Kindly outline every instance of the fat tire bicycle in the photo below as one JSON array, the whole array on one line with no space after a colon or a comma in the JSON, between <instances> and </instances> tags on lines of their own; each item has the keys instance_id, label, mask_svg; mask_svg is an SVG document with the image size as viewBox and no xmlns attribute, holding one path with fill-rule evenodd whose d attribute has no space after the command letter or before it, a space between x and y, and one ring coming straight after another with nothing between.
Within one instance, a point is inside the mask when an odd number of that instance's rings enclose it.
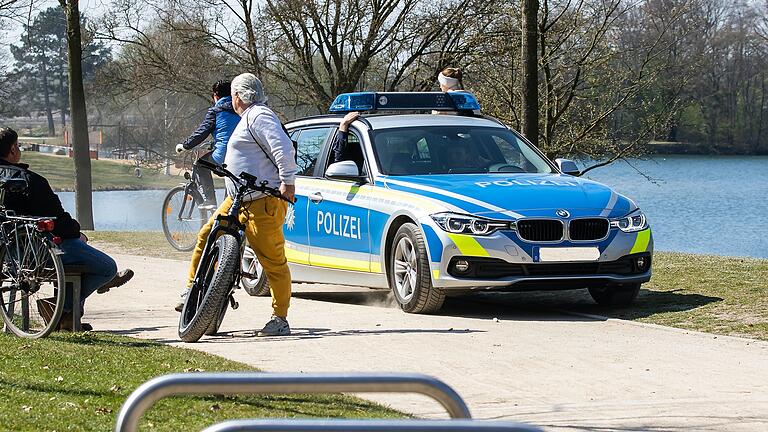
<instances>
[{"instance_id":1,"label":"fat tire bicycle","mask_svg":"<svg viewBox=\"0 0 768 432\"><path fill-rule=\"evenodd\" d=\"M171 189L164 198L161 218L164 235L171 246L180 251L191 251L195 247L199 230L216 210L199 209L199 205L204 201L198 184L194 177L189 171L185 171L184 177L187 181ZM246 246L243 256L241 265L244 272L255 277L242 277L239 283L250 296L267 296L270 292L269 283L258 260L250 247Z\"/></svg>"},{"instance_id":2,"label":"fat tire bicycle","mask_svg":"<svg viewBox=\"0 0 768 432\"><path fill-rule=\"evenodd\" d=\"M179 322L178 335L183 342L197 342L203 335L216 335L229 305L236 310L238 305L234 298L234 290L242 278L257 279L257 275L247 273L241 269L246 246L245 227L239 220L240 207L244 196L253 192L261 192L278 198L285 199L277 188L268 187L266 181L259 182L256 177L244 172L237 176L227 170L225 165L220 166L206 161L198 161L204 166L210 169L214 174L231 179L237 186L237 192L233 198L232 205L227 213L218 215L209 234L192 284L186 296Z\"/></svg>"},{"instance_id":3,"label":"fat tire bicycle","mask_svg":"<svg viewBox=\"0 0 768 432\"><path fill-rule=\"evenodd\" d=\"M3 203L6 192L21 193L25 192L28 185L24 178L1 178L0 186L0 310L6 331L21 337L34 338L43 338L56 329L63 312L65 296L64 268L60 258L61 252L56 244L59 240L51 235L55 222L54 218L16 216L13 211L4 209Z\"/></svg>"}]
</instances>

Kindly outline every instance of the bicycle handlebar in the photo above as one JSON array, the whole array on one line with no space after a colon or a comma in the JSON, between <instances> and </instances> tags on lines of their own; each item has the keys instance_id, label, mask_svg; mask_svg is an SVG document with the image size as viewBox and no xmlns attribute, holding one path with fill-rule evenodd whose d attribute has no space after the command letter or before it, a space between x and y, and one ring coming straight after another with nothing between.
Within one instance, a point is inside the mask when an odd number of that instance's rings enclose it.
<instances>
[{"instance_id":1,"label":"bicycle handlebar","mask_svg":"<svg viewBox=\"0 0 768 432\"><path fill-rule=\"evenodd\" d=\"M238 176L226 169L226 164L219 165L206 160L198 160L198 164L210 170L219 177L227 177L237 184L253 191L260 192L282 199L292 204L294 203L284 196L282 194L278 188L271 187L267 186L268 181L263 181L259 182L257 177L245 172L243 172Z\"/></svg>"}]
</instances>

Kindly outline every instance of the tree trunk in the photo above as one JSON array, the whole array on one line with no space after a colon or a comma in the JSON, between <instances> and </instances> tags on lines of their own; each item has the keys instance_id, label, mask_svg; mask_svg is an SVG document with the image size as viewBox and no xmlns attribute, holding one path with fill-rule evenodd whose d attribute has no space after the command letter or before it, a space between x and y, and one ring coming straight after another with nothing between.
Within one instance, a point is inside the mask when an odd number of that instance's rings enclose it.
<instances>
[{"instance_id":1,"label":"tree trunk","mask_svg":"<svg viewBox=\"0 0 768 432\"><path fill-rule=\"evenodd\" d=\"M47 120L48 132L48 136L52 137L56 135L55 130L55 126L53 118L50 97L50 91L49 87L48 76L47 59L43 58L41 65L41 70L40 70L42 79L45 109Z\"/></svg>"},{"instance_id":2,"label":"tree trunk","mask_svg":"<svg viewBox=\"0 0 768 432\"><path fill-rule=\"evenodd\" d=\"M59 88L60 110L60 116L61 120L62 128L66 128L66 115L68 108L68 97L64 94L65 90L63 82L65 80L63 70L60 69L59 74Z\"/></svg>"},{"instance_id":3,"label":"tree trunk","mask_svg":"<svg viewBox=\"0 0 768 432\"><path fill-rule=\"evenodd\" d=\"M539 132L538 105L538 60L537 56L539 0L522 0L522 18L521 22L522 40L521 58L522 86L522 133L532 144L537 145Z\"/></svg>"},{"instance_id":4,"label":"tree trunk","mask_svg":"<svg viewBox=\"0 0 768 432\"><path fill-rule=\"evenodd\" d=\"M74 153L75 186L76 202L76 216L82 228L91 231L94 227L92 206L91 167L86 105L82 74L82 51L79 6L79 0L59 0L66 13L68 54L70 117L72 133L71 140Z\"/></svg>"}]
</instances>

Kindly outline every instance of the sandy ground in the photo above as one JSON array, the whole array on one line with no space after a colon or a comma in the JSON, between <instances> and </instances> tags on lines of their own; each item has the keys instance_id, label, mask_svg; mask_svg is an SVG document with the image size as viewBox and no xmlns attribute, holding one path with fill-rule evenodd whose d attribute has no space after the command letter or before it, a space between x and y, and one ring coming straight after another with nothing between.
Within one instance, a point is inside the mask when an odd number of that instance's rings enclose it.
<instances>
[{"instance_id":1,"label":"sandy ground","mask_svg":"<svg viewBox=\"0 0 768 432\"><path fill-rule=\"evenodd\" d=\"M241 308L229 311L221 329L223 333L192 345L177 341L178 314L172 309L187 271L185 262L116 254L118 265L135 269L137 275L129 284L104 295L95 295L88 301L85 320L102 330L194 348L276 372L331 372L338 371L417 372L436 376L452 386L465 398L475 418L520 420L551 430L768 430L768 343L753 340L713 335L597 317L585 317L554 311L532 311L484 301L450 299L442 313L436 316L407 315L392 305L387 292L345 287L296 285L289 318L294 335L280 338L254 338L253 330L261 327L270 316L270 298L253 298L240 289L236 295ZM424 397L408 395L365 396L403 411L432 419L447 416L436 403Z\"/></svg>"}]
</instances>

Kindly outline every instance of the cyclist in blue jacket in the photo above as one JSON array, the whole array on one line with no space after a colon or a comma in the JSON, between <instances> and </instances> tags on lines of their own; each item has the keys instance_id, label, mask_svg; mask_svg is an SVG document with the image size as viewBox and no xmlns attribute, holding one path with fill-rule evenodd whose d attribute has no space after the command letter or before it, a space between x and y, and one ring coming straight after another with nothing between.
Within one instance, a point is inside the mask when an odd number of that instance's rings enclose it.
<instances>
[{"instance_id":1,"label":"cyclist in blue jacket","mask_svg":"<svg viewBox=\"0 0 768 432\"><path fill-rule=\"evenodd\" d=\"M210 134L214 141L214 149L200 158L218 164L222 164L225 158L228 141L235 127L240 122L240 117L233 109L231 97L230 81L221 80L212 85L212 94L214 105L209 108L203 121L194 133L182 143L176 146L177 154L200 145ZM211 172L195 162L193 172L194 178L201 187L204 202L200 207L212 209L216 207L215 191Z\"/></svg>"}]
</instances>

